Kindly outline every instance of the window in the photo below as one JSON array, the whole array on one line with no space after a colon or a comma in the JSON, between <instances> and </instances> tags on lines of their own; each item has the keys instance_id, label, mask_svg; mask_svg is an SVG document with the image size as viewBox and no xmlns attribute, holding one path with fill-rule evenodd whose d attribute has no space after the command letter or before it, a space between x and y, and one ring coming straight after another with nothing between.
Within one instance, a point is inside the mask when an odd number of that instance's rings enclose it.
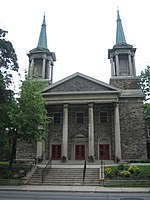
<instances>
[{"instance_id":1,"label":"window","mask_svg":"<svg viewBox=\"0 0 150 200\"><path fill-rule=\"evenodd\" d=\"M84 123L84 112L77 112L76 115L76 122L81 124Z\"/></svg>"},{"instance_id":2,"label":"window","mask_svg":"<svg viewBox=\"0 0 150 200\"><path fill-rule=\"evenodd\" d=\"M54 118L53 116L54 124L60 124L61 122L61 113L57 112L59 113L54 113Z\"/></svg>"},{"instance_id":3,"label":"window","mask_svg":"<svg viewBox=\"0 0 150 200\"><path fill-rule=\"evenodd\" d=\"M147 137L150 137L150 126L148 126L147 129Z\"/></svg>"},{"instance_id":4,"label":"window","mask_svg":"<svg viewBox=\"0 0 150 200\"><path fill-rule=\"evenodd\" d=\"M107 123L108 121L108 112L106 111L101 111L100 114L100 123Z\"/></svg>"}]
</instances>

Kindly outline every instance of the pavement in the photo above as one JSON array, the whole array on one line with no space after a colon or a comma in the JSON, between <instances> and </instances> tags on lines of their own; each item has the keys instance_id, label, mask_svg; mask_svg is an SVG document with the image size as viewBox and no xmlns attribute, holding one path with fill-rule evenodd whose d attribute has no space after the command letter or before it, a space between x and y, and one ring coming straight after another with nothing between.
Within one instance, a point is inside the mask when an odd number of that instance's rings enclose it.
<instances>
[{"instance_id":1,"label":"pavement","mask_svg":"<svg viewBox=\"0 0 150 200\"><path fill-rule=\"evenodd\" d=\"M0 191L28 191L49 192L57 192L55 191L62 192L85 192L102 193L138 193L150 193L150 187L143 188L135 187L130 188L124 187L110 187L92 186L51 186L33 185L28 185L10 186L4 186L0 185Z\"/></svg>"}]
</instances>

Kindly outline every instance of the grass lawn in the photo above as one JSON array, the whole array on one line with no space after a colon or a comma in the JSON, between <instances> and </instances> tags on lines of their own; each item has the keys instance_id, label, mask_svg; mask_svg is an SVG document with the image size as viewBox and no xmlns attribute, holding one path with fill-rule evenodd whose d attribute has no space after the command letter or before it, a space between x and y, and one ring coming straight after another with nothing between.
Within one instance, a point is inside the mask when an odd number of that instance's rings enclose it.
<instances>
[{"instance_id":1,"label":"grass lawn","mask_svg":"<svg viewBox=\"0 0 150 200\"><path fill-rule=\"evenodd\" d=\"M105 177L106 179L115 180L146 180L150 180L150 165L131 165L121 164L117 166L106 166L105 169Z\"/></svg>"}]
</instances>

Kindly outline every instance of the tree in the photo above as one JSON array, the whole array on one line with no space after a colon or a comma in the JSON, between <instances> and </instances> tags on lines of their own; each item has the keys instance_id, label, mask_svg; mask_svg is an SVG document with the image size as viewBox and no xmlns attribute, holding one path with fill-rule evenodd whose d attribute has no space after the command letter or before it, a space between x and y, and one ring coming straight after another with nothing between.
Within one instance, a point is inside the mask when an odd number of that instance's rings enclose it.
<instances>
[{"instance_id":1,"label":"tree","mask_svg":"<svg viewBox=\"0 0 150 200\"><path fill-rule=\"evenodd\" d=\"M8 153L9 155L9 149L10 139L7 131L9 126L10 121L9 120L8 112L10 108L12 101L14 101L14 91L12 86L11 88L13 89L10 89L10 85L11 87L13 82L13 73L16 72L18 73L19 65L18 67L17 58L15 51L11 42L4 39L7 33L8 32L1 29L0 30L0 149L2 158L3 158L3 154L6 154L6 148L8 151L7 155Z\"/></svg>"},{"instance_id":2,"label":"tree","mask_svg":"<svg viewBox=\"0 0 150 200\"><path fill-rule=\"evenodd\" d=\"M150 96L150 66L146 66L148 67L143 71L141 73L141 88L143 92L145 95L144 110L145 119L148 120L150 120L150 102L149 104Z\"/></svg>"},{"instance_id":3,"label":"tree","mask_svg":"<svg viewBox=\"0 0 150 200\"><path fill-rule=\"evenodd\" d=\"M145 95L145 101L149 100L150 98L150 66L147 66L147 70L146 68L144 72L143 70L141 73L141 88L142 90Z\"/></svg>"},{"instance_id":4,"label":"tree","mask_svg":"<svg viewBox=\"0 0 150 200\"><path fill-rule=\"evenodd\" d=\"M12 136L12 149L10 162L10 166L11 166L15 158L15 153L17 142L17 138L30 143L40 141L45 138L46 134L46 125L49 121L49 119L47 115L47 111L45 107L45 102L43 97L42 96L41 92L44 88L44 84L43 83L38 81L38 79L31 79L26 76L26 80L22 83L20 97L17 101L12 102L11 108L10 111L10 116L9 114L11 125L10 123L9 131Z\"/></svg>"}]
</instances>

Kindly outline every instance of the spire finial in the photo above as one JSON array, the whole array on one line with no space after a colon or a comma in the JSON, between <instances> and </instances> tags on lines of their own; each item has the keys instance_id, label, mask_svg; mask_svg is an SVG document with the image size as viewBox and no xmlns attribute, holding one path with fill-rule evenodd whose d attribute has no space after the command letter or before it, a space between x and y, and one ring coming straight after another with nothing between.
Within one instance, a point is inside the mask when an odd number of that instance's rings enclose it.
<instances>
[{"instance_id":1,"label":"spire finial","mask_svg":"<svg viewBox=\"0 0 150 200\"><path fill-rule=\"evenodd\" d=\"M126 43L126 41L123 29L122 23L120 17L119 10L117 6L117 24L116 39L116 44Z\"/></svg>"},{"instance_id":2,"label":"spire finial","mask_svg":"<svg viewBox=\"0 0 150 200\"><path fill-rule=\"evenodd\" d=\"M38 43L37 47L44 48L48 49L47 48L47 41L46 28L45 13L44 11L44 14L43 21L40 34Z\"/></svg>"}]
</instances>

